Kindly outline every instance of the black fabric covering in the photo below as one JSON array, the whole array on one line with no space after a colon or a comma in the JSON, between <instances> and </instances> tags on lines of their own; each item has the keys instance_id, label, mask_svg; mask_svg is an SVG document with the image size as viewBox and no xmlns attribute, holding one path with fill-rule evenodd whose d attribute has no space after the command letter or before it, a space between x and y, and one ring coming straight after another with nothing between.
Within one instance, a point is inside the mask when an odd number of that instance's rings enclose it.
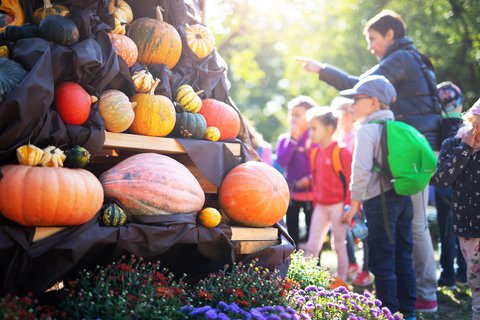
<instances>
[{"instance_id":1,"label":"black fabric covering","mask_svg":"<svg viewBox=\"0 0 480 320\"><path fill-rule=\"evenodd\" d=\"M197 226L194 213L164 216L133 217L125 227L100 227L96 218L80 226L68 228L33 244L34 229L20 226L0 216L0 296L7 293L24 294L31 291L40 294L58 281L72 277L79 270L109 263L123 254L130 254L159 260L177 274L186 273L193 279L199 278L237 260L249 261L259 258L259 264L271 269L278 268L285 274L289 256L294 249L293 241L282 224L276 225L282 235L280 244L252 255L236 256L230 227L224 224L212 229ZM106 33L113 27L113 17L106 14L106 0L56 0L70 8L71 14L80 31L80 41L68 49L39 38L25 39L8 44L14 60L22 64L29 72L25 79L0 105L0 165L15 161L15 148L29 142L43 148L49 145L65 148L76 145L84 146L93 154L102 149L105 139L103 122L94 103L88 122L81 126L65 125L53 107L54 85L66 80L78 82L92 95L99 97L104 89L118 89L130 96L135 94L130 74L147 66L137 62L131 69L115 52ZM154 16L153 6L163 6L165 20L179 29L184 46L179 63L172 71L164 65L149 65L148 70L162 81L155 92L171 98L177 86L188 83L196 90L204 90L202 98L214 98L229 104L240 114L228 94L229 85L226 76L226 65L215 51L203 59L198 59L185 44L184 22L194 23L192 16L199 16L181 0L127 0L134 12L134 17ZM182 145L204 176L218 187L227 173L242 161L258 160L258 155L247 146L242 145L242 157L236 157L221 143L180 139ZM28 22L32 21L33 11L44 3L40 0L21 0ZM206 204L211 205L216 201L216 195L208 195Z\"/></svg>"},{"instance_id":2,"label":"black fabric covering","mask_svg":"<svg viewBox=\"0 0 480 320\"><path fill-rule=\"evenodd\" d=\"M178 275L186 273L194 280L202 277L236 260L235 253L235 246L231 241L231 228L224 223L216 228L206 228L197 226L194 213L186 214L133 217L128 225L120 227L103 227L98 224L97 217L79 227L70 227L40 241L33 243L34 229L22 227L0 216L0 289L0 295L9 293L24 294L31 292L39 295L58 281L74 277L77 272L85 268L92 269L97 265L107 264L123 254L133 254L147 258L158 258L167 267ZM243 262L259 258L259 264L272 269L279 268L282 272L286 272L286 262L293 249L292 242L282 225L277 225L282 234L280 244L266 249L256 254L242 257Z\"/></svg>"}]
</instances>

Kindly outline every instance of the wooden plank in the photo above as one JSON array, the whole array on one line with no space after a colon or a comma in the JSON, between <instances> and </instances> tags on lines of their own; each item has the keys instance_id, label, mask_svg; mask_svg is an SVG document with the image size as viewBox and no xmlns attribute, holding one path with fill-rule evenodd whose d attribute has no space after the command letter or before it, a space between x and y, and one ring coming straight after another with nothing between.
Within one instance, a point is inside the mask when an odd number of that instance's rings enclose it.
<instances>
[{"instance_id":1,"label":"wooden plank","mask_svg":"<svg viewBox=\"0 0 480 320\"><path fill-rule=\"evenodd\" d=\"M42 240L59 232L65 229L67 227L36 227L35 230L34 236L32 242L36 242Z\"/></svg>"},{"instance_id":2,"label":"wooden plank","mask_svg":"<svg viewBox=\"0 0 480 320\"><path fill-rule=\"evenodd\" d=\"M271 246L278 244L280 242L277 240L268 240L266 241L239 241L236 246L235 251L237 254L251 254L256 253Z\"/></svg>"},{"instance_id":3,"label":"wooden plank","mask_svg":"<svg viewBox=\"0 0 480 320\"><path fill-rule=\"evenodd\" d=\"M121 149L138 152L159 152L165 154L185 154L186 152L182 145L174 138L154 137L140 135L119 133L106 132L104 147L106 149ZM241 146L237 143L225 143L228 149L236 156L241 156Z\"/></svg>"},{"instance_id":4,"label":"wooden plank","mask_svg":"<svg viewBox=\"0 0 480 320\"><path fill-rule=\"evenodd\" d=\"M270 227L271 228L257 228L241 227L231 226L232 234L232 241L253 240L278 240L278 229Z\"/></svg>"}]
</instances>

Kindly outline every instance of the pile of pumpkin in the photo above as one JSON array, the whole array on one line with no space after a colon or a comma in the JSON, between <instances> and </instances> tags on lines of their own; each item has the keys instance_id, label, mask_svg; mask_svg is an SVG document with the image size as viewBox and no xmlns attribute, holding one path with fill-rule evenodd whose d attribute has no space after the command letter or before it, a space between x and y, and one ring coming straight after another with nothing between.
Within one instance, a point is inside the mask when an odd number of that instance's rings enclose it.
<instances>
[{"instance_id":1,"label":"pile of pumpkin","mask_svg":"<svg viewBox=\"0 0 480 320\"><path fill-rule=\"evenodd\" d=\"M81 168L89 161L89 152L78 146L65 152L51 145L43 150L32 145L18 147L17 154L19 164L0 166L0 213L9 219L24 226L74 226L89 222L100 210L99 219L100 224L106 226L120 226L126 223L127 215L162 215L195 213L200 224L206 227L216 227L221 221L221 213L215 208L209 207L205 208L205 195L199 183L189 170L181 163L165 155L150 153L137 154L124 160L102 174L98 180L91 172ZM289 192L287 184L282 175L272 167L260 162L247 162L237 166L227 174L219 190L219 208L229 223L257 227L271 226L280 220L285 215L289 201ZM64 163L71 167L63 167ZM104 196L107 200L105 206Z\"/></svg>"},{"instance_id":2,"label":"pile of pumpkin","mask_svg":"<svg viewBox=\"0 0 480 320\"><path fill-rule=\"evenodd\" d=\"M108 11L115 19L115 28L108 34L118 55L130 68L138 61L145 66L142 70L134 72L132 79L136 93L130 98L119 90L106 90L101 94L98 107L107 131L122 132L128 130L132 133L143 135L164 137L170 134L184 138L205 139L213 141L235 138L240 130L240 117L229 105L214 99L201 99L191 86L184 84L178 87L174 94L175 103L165 96L154 94L159 81L147 69L147 65L164 64L172 70L180 59L182 48L181 36L174 27L164 21L160 7L156 7L156 19L142 17L134 20L131 8L125 0L109 0ZM63 5L44 0L44 7L37 9L34 13L34 25L24 25L24 14L18 0L5 0L0 6L0 31L6 41L14 41L26 38L41 37L62 46L71 46L79 41L79 31L73 20L69 19L69 9ZM78 83L68 81L56 85L54 106L64 122L70 125L83 125L88 119L92 105L97 101L97 97L90 96ZM208 28L199 24L185 26L186 42L191 50L200 60L211 54L215 46L214 36ZM26 71L12 59L0 60L0 68L7 70L16 70L2 92L0 103L17 86L26 75ZM3 54L8 58L8 50Z\"/></svg>"},{"instance_id":3,"label":"pile of pumpkin","mask_svg":"<svg viewBox=\"0 0 480 320\"><path fill-rule=\"evenodd\" d=\"M157 154L139 154L126 159L104 173L99 179L82 167L88 162L89 154L85 149L78 147L65 152L53 146L42 149L29 145L17 149L19 164L0 167L0 213L9 219L25 226L75 226L89 221L100 211L100 223L115 227L126 222L127 215L198 213L199 222L208 227L215 227L220 222L220 212L214 208L205 208L205 195L199 183L187 168L172 158ZM132 133L153 136L166 136L172 133L185 138L220 140L235 138L240 130L240 117L229 105L214 99L202 99L189 84L181 85L174 93L175 104L167 97L154 94L158 83L145 67L131 76L137 94L129 98L121 91L105 90L97 103L107 131L118 132L128 130ZM288 187L283 176L270 166L257 162L247 162L236 167L227 175L219 189L219 208L230 222L242 225L260 227L271 226L285 215L289 200ZM174 27L163 21L160 7L156 8L157 19L141 18L134 20L131 9L124 0L109 0L109 12L115 17L115 28L109 35L118 56L131 67L137 60L145 65L162 63L172 70L180 58L182 47L180 36ZM78 30L73 20L68 18L69 8L44 0L44 7L35 11L35 25L23 27L24 19L19 0L2 0L0 22L5 39L13 42L17 39L40 36L59 45L70 46L78 41ZM82 126L88 119L92 105L98 98L90 96L78 83L66 81L55 86L54 107L66 124ZM185 26L188 47L200 58L206 57L214 49L214 37L205 26ZM13 76L0 89L0 103L21 81L27 72L17 63L7 58L0 58L0 68ZM124 34L128 25L128 36ZM15 75L9 71L16 69Z\"/></svg>"}]
</instances>

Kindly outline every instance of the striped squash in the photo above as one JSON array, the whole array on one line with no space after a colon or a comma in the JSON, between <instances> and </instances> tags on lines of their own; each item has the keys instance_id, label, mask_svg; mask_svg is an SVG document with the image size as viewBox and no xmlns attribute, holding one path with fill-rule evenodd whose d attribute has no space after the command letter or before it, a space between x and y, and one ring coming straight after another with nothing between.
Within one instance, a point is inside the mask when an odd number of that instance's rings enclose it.
<instances>
[{"instance_id":1,"label":"striped squash","mask_svg":"<svg viewBox=\"0 0 480 320\"><path fill-rule=\"evenodd\" d=\"M108 205L101 211L101 213L99 217L99 221L100 225L104 226L115 227L124 225L126 221L127 217L127 216L124 210L119 206L115 203L112 203Z\"/></svg>"},{"instance_id":2,"label":"striped squash","mask_svg":"<svg viewBox=\"0 0 480 320\"><path fill-rule=\"evenodd\" d=\"M213 50L215 46L215 39L211 31L206 27L199 24L193 25L187 25L185 29L186 36L188 45L198 58L202 59L209 55Z\"/></svg>"},{"instance_id":3,"label":"striped squash","mask_svg":"<svg viewBox=\"0 0 480 320\"><path fill-rule=\"evenodd\" d=\"M180 85L175 92L175 98L178 103L183 106L184 109L189 112L195 113L199 112L202 106L202 100L193 89L190 85Z\"/></svg>"},{"instance_id":4,"label":"striped squash","mask_svg":"<svg viewBox=\"0 0 480 320\"><path fill-rule=\"evenodd\" d=\"M138 61L139 61L145 64L165 64L169 69L173 69L178 62L179 61L182 49L182 45L180 36L176 29L171 25L163 21L163 17L159 5L156 8L156 15L157 19L147 18L145 17L134 20L129 28L129 36L136 44L139 52Z\"/></svg>"},{"instance_id":5,"label":"striped squash","mask_svg":"<svg viewBox=\"0 0 480 320\"><path fill-rule=\"evenodd\" d=\"M153 153L143 153L129 157L102 174L100 178L106 197L117 200L130 215L162 215L195 212L201 210L205 201L205 195L199 183L189 170L181 163L167 156Z\"/></svg>"}]
</instances>

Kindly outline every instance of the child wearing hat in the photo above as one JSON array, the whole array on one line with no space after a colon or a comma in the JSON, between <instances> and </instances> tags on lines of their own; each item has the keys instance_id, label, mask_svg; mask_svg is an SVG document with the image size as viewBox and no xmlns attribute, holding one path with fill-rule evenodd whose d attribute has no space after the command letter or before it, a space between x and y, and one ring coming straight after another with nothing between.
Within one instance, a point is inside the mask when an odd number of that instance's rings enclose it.
<instances>
[{"instance_id":1,"label":"child wearing hat","mask_svg":"<svg viewBox=\"0 0 480 320\"><path fill-rule=\"evenodd\" d=\"M441 148L437 170L434 176L435 184L453 187L452 225L454 234L459 237L460 248L467 264L467 281L472 291L472 319L480 320L480 192L480 141L480 98L464 116L464 126L459 131L457 135L444 141Z\"/></svg>"},{"instance_id":2,"label":"child wearing hat","mask_svg":"<svg viewBox=\"0 0 480 320\"><path fill-rule=\"evenodd\" d=\"M439 232L440 248L440 259L441 273L438 282L438 286L452 289L456 287L456 284L466 284L466 264L459 246L458 239L453 233L452 220L452 200L453 192L451 186L439 186L437 185L434 192ZM445 129L441 136L447 138L455 135L460 127L463 123L462 115L463 103L463 97L461 89L451 81L445 81L437 85L439 100L442 110L442 115L447 126L441 126ZM455 259L458 267L455 271Z\"/></svg>"},{"instance_id":3,"label":"child wearing hat","mask_svg":"<svg viewBox=\"0 0 480 320\"><path fill-rule=\"evenodd\" d=\"M361 79L352 89L341 91L340 95L354 99L353 107L356 120L359 124L355 139L350 187L351 193L351 209L344 214L343 221L348 224L362 206L367 219L369 255L369 267L375 277L375 286L378 299L393 312L399 311L404 314L404 319L415 320L416 287L412 256L413 245L412 230L413 207L410 196L401 196L395 193L392 183L384 179L373 169L375 159L382 162L382 152L380 144L382 128L381 122L393 120L394 116L388 106L396 99L396 92L392 84L383 76L372 75ZM384 215L381 196L382 188L385 196L388 213L388 226L384 224ZM390 243L387 232L388 227L393 236L394 243Z\"/></svg>"}]
</instances>

